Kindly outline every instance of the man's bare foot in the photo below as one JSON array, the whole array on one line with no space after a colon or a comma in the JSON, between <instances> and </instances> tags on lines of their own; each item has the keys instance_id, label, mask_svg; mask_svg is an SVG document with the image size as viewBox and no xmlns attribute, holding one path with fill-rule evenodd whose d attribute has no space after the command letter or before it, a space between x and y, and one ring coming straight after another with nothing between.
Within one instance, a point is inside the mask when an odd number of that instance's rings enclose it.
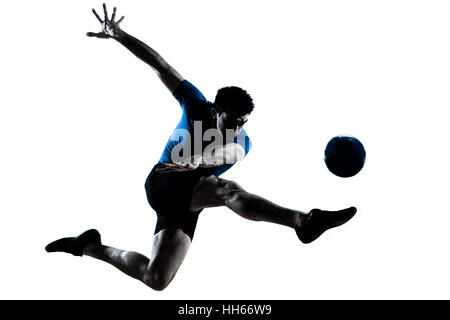
<instances>
[{"instance_id":1,"label":"man's bare foot","mask_svg":"<svg viewBox=\"0 0 450 320\"><path fill-rule=\"evenodd\" d=\"M349 208L337 211L326 211L318 209L314 209L310 211L301 224L295 228L298 237L304 244L310 243L315 240L323 233L327 230L341 225L345 223L351 219L356 213L357 209L354 207L349 207Z\"/></svg>"}]
</instances>

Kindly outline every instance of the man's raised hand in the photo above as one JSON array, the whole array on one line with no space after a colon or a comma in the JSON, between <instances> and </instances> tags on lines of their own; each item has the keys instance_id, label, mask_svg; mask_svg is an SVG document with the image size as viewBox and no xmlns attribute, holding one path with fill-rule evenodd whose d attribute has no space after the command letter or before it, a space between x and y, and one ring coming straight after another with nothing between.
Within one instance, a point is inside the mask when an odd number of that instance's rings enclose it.
<instances>
[{"instance_id":1,"label":"man's raised hand","mask_svg":"<svg viewBox=\"0 0 450 320\"><path fill-rule=\"evenodd\" d=\"M114 7L112 15L110 20L108 17L107 9L105 3L103 5L104 16L104 20L102 20L95 10L96 9L92 9L93 13L102 25L102 31L98 33L90 32L87 33L87 36L91 37L104 38L117 38L120 34L120 23L123 21L124 17L123 15L118 21L115 21L116 11L116 7Z\"/></svg>"}]
</instances>

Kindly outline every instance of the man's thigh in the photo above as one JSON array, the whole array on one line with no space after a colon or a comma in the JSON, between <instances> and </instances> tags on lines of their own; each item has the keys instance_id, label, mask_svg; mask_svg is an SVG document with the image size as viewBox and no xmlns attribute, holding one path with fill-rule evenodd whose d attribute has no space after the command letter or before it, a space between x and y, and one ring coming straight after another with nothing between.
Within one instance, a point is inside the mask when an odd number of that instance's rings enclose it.
<instances>
[{"instance_id":1,"label":"man's thigh","mask_svg":"<svg viewBox=\"0 0 450 320\"><path fill-rule=\"evenodd\" d=\"M230 194L236 191L243 191L242 187L235 182L230 180L221 179L213 175L201 177L194 186L189 211L194 212L198 210L210 207L216 207L225 205L225 201Z\"/></svg>"}]
</instances>

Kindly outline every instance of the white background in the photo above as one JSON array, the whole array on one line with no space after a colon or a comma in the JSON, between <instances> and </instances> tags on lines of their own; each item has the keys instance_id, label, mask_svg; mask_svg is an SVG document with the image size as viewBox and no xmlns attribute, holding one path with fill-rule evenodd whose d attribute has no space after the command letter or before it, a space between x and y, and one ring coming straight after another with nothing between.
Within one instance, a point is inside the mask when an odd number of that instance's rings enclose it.
<instances>
[{"instance_id":1,"label":"white background","mask_svg":"<svg viewBox=\"0 0 450 320\"><path fill-rule=\"evenodd\" d=\"M110 266L90 258L44 252L45 245L56 238L77 234L91 226L100 229L104 243L149 255L156 217L146 200L144 182L181 115L181 109L150 68L113 40L87 38L85 32L101 30L90 8L102 9L100 1L6 1L1 7L0 112L1 157L0 162L0 239L1 247L0 298L192 299L283 299L450 298L450 279L448 186L449 180L448 118L450 74L450 3L446 1L139 1L109 1L110 13L114 4L125 17L122 28L152 46L186 78L192 82L211 100L220 86L237 85L249 90L257 106L245 127L253 142L253 149L244 160L222 176L236 181L249 191L284 206L305 210L313 208L336 209L352 205L359 209L354 219L343 227L328 232L311 245L301 245L294 231L282 226L246 221L225 208L203 210L191 249L172 284L163 292L155 292ZM367 148L366 166L355 178L343 179L333 176L325 167L322 153L328 140L339 133L357 136Z\"/></svg>"}]
</instances>

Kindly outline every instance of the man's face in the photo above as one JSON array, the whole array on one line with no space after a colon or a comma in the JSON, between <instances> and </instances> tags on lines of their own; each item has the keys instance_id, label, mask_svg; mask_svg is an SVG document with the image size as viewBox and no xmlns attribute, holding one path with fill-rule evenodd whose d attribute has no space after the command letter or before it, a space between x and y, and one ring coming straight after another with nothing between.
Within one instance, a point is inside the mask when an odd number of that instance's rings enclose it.
<instances>
[{"instance_id":1,"label":"man's face","mask_svg":"<svg viewBox=\"0 0 450 320\"><path fill-rule=\"evenodd\" d=\"M242 116L238 116L228 112L223 112L221 113L216 113L216 123L217 129L221 132L224 137L226 137L226 130L229 129L233 130L234 134L234 137L237 137L241 131L244 125L247 121L249 116L249 114Z\"/></svg>"}]
</instances>

